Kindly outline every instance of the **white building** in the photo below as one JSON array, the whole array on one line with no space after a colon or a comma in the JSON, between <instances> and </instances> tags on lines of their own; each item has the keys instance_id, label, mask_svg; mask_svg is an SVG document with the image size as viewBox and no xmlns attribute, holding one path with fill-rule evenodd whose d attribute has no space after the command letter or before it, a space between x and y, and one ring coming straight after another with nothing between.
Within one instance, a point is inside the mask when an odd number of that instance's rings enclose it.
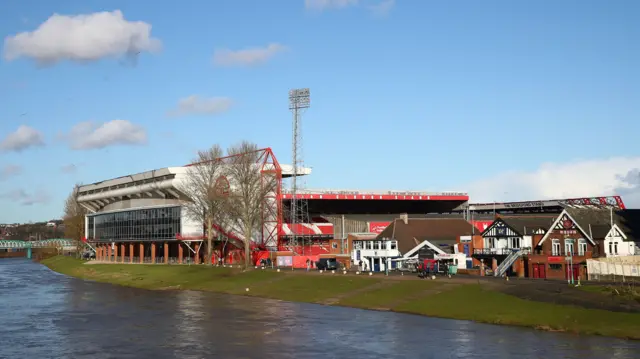
<instances>
[{"instance_id":1,"label":"white building","mask_svg":"<svg viewBox=\"0 0 640 359\"><path fill-rule=\"evenodd\" d=\"M120 242L124 250L130 251L123 243L131 243L132 251L134 242L139 243L147 250L145 243L158 242L160 246L181 240L197 239L202 240L204 227L202 223L186 215L185 203L191 199L184 193L185 184L189 177L189 166L170 167L129 175L81 186L78 190L78 202L89 211L85 225L87 241L98 243L107 243L114 247ZM279 194L273 193L268 204L273 207L271 211L265 210L264 225L261 232L255 233L254 242L269 238L269 242L264 245L272 247L277 246L277 216L281 215L277 203ZM264 149L259 157L263 163L256 163L256 170L275 176L277 166L282 178L292 177L294 169L289 165L278 165L270 149ZM311 168L298 169L298 175L307 175L311 173ZM242 238L242 234L232 229L228 235Z\"/></svg>"},{"instance_id":2,"label":"white building","mask_svg":"<svg viewBox=\"0 0 640 359\"><path fill-rule=\"evenodd\" d=\"M385 271L388 269L394 269L396 264L392 259L400 257L401 254L398 248L398 244L396 240L388 239L379 239L375 233L360 233L349 235L356 236L357 239L352 240L352 244L351 259L354 264L359 265L362 263L361 269L365 271Z\"/></svg>"},{"instance_id":3,"label":"white building","mask_svg":"<svg viewBox=\"0 0 640 359\"><path fill-rule=\"evenodd\" d=\"M625 226L617 224L614 224L605 236L603 247L606 257L620 257L640 255L640 242L633 235L631 229Z\"/></svg>"}]
</instances>

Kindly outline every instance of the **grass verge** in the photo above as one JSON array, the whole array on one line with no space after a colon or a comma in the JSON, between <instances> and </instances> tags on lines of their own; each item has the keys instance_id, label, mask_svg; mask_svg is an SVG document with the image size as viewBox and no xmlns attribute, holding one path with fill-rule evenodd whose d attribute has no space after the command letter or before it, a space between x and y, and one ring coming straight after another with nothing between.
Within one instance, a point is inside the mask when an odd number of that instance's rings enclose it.
<instances>
[{"instance_id":1,"label":"grass verge","mask_svg":"<svg viewBox=\"0 0 640 359\"><path fill-rule=\"evenodd\" d=\"M60 256L43 260L42 263L54 271L79 278L139 288L161 290L195 290L244 295L311 303L324 303L369 309L380 309L445 318L471 320L485 323L524 326L544 330L608 336L640 340L640 313L620 313L524 300L493 290L489 287L476 284L460 284L440 283L436 281L402 280L351 276L299 274L290 272L260 271L241 272L237 269L200 266L133 265L102 264L86 265L80 260Z\"/></svg>"}]
</instances>

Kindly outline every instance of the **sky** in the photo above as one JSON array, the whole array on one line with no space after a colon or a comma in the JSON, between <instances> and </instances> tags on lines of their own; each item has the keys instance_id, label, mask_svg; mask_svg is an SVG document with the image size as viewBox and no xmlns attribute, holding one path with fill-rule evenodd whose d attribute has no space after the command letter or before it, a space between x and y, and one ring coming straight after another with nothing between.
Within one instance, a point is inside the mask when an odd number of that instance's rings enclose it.
<instances>
[{"instance_id":1,"label":"sky","mask_svg":"<svg viewBox=\"0 0 640 359\"><path fill-rule=\"evenodd\" d=\"M545 0L537 1L286 0L155 1L98 0L0 1L0 36L3 40L0 62L0 223L39 221L62 217L63 203L76 183L89 183L163 167L185 165L194 159L196 152L217 143L226 148L244 139L272 149L281 163L291 163L292 122L287 99L289 89L308 87L311 91L311 106L302 117L304 163L314 171L303 183L307 188L381 190L468 191L472 202L582 197L621 194L628 207L640 207L640 30L638 1Z\"/></svg>"}]
</instances>

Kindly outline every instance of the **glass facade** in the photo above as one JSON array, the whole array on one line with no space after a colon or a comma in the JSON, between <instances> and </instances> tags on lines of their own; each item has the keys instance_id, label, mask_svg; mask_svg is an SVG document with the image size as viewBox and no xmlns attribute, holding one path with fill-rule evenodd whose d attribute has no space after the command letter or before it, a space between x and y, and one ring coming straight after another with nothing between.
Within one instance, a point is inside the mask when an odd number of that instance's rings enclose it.
<instances>
[{"instance_id":1,"label":"glass facade","mask_svg":"<svg viewBox=\"0 0 640 359\"><path fill-rule=\"evenodd\" d=\"M94 240L112 242L122 241L167 240L175 239L177 233L181 233L181 207L176 206L174 207L168 207L144 209L133 210L102 214L98 214L88 217L89 232L87 237Z\"/></svg>"}]
</instances>

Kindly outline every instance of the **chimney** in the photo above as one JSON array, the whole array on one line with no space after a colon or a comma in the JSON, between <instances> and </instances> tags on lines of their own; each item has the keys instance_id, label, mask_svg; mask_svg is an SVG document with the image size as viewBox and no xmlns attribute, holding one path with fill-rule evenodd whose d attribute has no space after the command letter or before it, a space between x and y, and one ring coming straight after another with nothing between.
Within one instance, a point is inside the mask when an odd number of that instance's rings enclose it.
<instances>
[{"instance_id":1,"label":"chimney","mask_svg":"<svg viewBox=\"0 0 640 359\"><path fill-rule=\"evenodd\" d=\"M408 225L408 215L407 213L404 213L400 214L400 219L402 219L405 225Z\"/></svg>"}]
</instances>

